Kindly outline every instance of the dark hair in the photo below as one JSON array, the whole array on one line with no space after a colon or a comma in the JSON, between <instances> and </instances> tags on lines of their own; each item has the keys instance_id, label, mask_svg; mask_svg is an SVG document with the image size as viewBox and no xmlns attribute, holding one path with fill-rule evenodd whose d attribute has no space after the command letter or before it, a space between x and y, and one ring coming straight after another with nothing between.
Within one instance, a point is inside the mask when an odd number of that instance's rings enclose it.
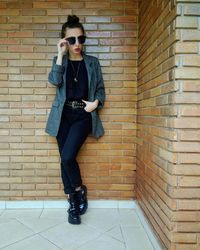
<instances>
[{"instance_id":1,"label":"dark hair","mask_svg":"<svg viewBox=\"0 0 200 250\"><path fill-rule=\"evenodd\" d=\"M80 28L82 31L84 36L85 32L83 25L79 22L79 18L75 15L68 15L68 17L67 22L66 22L62 25L62 29L60 34L61 38L64 38L65 36L66 28Z\"/></svg>"}]
</instances>

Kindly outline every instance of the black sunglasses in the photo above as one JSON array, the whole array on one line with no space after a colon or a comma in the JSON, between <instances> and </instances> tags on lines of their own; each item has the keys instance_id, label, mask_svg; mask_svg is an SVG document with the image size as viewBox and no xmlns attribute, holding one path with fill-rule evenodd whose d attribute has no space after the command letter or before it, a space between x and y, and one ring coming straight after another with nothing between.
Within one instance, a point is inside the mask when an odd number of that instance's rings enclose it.
<instances>
[{"instance_id":1,"label":"black sunglasses","mask_svg":"<svg viewBox=\"0 0 200 250\"><path fill-rule=\"evenodd\" d=\"M73 37L69 37L64 40L67 40L68 41L70 45L74 45L76 43L76 39L78 39L78 43L80 44L84 44L86 39L86 37L87 36L81 35L77 37L71 36Z\"/></svg>"}]
</instances>

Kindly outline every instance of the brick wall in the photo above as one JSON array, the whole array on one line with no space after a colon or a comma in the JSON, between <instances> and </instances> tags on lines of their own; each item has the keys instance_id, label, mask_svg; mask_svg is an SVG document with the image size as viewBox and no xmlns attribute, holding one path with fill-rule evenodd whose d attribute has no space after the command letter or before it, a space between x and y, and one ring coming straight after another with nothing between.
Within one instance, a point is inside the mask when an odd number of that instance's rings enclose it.
<instances>
[{"instance_id":1,"label":"brick wall","mask_svg":"<svg viewBox=\"0 0 200 250\"><path fill-rule=\"evenodd\" d=\"M199 1L180 0L172 1L152 1L142 1L140 5L139 30L139 59L138 88L138 120L137 171L137 197L140 204L165 247L172 250L195 250L200 249L200 199L200 184L199 131L200 127L199 118L199 110L200 72L199 67L200 63L199 56L200 27L199 23L200 9Z\"/></svg>"},{"instance_id":2,"label":"brick wall","mask_svg":"<svg viewBox=\"0 0 200 250\"><path fill-rule=\"evenodd\" d=\"M175 81L178 87L178 91L173 97L172 102L176 104L178 114L172 125L177 132L177 141L173 143L173 150L177 155L177 162L170 167L171 173L177 177L177 186L170 190L170 194L176 201L177 208L172 218L175 223L174 233L172 236L172 241L177 250L195 250L200 249L200 164L200 133L200 67L200 3L198 0L192 1L187 0L183 1L177 0L177 6L176 31L178 40L175 46L175 59L176 67L174 73Z\"/></svg>"},{"instance_id":3,"label":"brick wall","mask_svg":"<svg viewBox=\"0 0 200 250\"><path fill-rule=\"evenodd\" d=\"M55 138L44 133L47 117L56 89L48 83L47 79L52 63L52 58L57 52L56 44L58 40L62 23L66 21L68 14L77 14L86 28L87 38L86 53L99 57L105 82L107 97L105 108L100 114L105 128L105 136L99 140L89 137L87 141L82 148L78 158L80 163L83 180L88 186L90 198L129 199L135 197L135 180L136 106L137 40L137 25L138 6L137 1L117 1L109 0L97 2L84 0L78 1L16 1L2 0L0 6L0 86L0 199L6 200L47 199L65 198L60 176L59 154Z\"/></svg>"}]
</instances>

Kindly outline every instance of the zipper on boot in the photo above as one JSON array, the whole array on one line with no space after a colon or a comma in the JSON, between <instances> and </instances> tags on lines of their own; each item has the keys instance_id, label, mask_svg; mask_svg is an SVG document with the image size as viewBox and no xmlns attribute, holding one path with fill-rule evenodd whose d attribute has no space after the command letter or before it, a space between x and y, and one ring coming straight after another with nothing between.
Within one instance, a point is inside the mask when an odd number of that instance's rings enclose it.
<instances>
[{"instance_id":1,"label":"zipper on boot","mask_svg":"<svg viewBox=\"0 0 200 250\"><path fill-rule=\"evenodd\" d=\"M67 212L68 212L68 222L71 224L80 224L81 222L80 214L79 209L79 202L78 197L76 192L75 192L69 195L69 197L68 201L69 201L70 206Z\"/></svg>"},{"instance_id":2,"label":"zipper on boot","mask_svg":"<svg viewBox=\"0 0 200 250\"><path fill-rule=\"evenodd\" d=\"M79 214L82 215L85 213L88 207L87 192L87 187L84 185L82 185L80 190L75 192L77 192L77 194L79 202Z\"/></svg>"}]
</instances>

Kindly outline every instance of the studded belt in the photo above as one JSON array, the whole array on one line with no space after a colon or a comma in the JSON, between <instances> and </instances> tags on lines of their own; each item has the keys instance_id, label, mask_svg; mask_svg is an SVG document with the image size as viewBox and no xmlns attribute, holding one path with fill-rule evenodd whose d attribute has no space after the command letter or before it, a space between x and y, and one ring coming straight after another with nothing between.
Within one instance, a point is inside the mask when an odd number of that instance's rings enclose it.
<instances>
[{"instance_id":1,"label":"studded belt","mask_svg":"<svg viewBox=\"0 0 200 250\"><path fill-rule=\"evenodd\" d=\"M84 108L86 106L84 102L75 100L76 101L67 101L66 100L65 105L74 109L79 108Z\"/></svg>"}]
</instances>

